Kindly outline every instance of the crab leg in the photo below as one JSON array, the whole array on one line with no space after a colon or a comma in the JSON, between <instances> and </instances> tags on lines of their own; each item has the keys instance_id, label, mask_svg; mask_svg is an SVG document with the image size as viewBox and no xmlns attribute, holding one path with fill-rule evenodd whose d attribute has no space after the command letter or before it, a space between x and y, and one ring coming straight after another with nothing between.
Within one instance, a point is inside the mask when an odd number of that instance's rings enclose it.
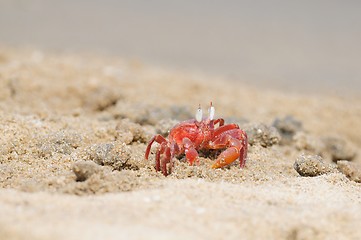
<instances>
[{"instance_id":1,"label":"crab leg","mask_svg":"<svg viewBox=\"0 0 361 240\"><path fill-rule=\"evenodd\" d=\"M162 136L160 135L156 135L150 140L145 153L145 159L149 160L148 159L152 144L155 142L159 143L160 145L156 152L155 160L156 164L155 167L157 171L161 170L164 175L167 176L168 175L167 170L167 165L171 160L171 153L170 149L168 145L168 141Z\"/></svg>"},{"instance_id":2,"label":"crab leg","mask_svg":"<svg viewBox=\"0 0 361 240\"><path fill-rule=\"evenodd\" d=\"M243 168L245 165L247 157L248 145L248 140L247 133L246 135L244 132L243 137L241 141L242 147L240 150L240 154L239 158L240 164L240 168Z\"/></svg>"},{"instance_id":3,"label":"crab leg","mask_svg":"<svg viewBox=\"0 0 361 240\"><path fill-rule=\"evenodd\" d=\"M220 118L219 119L215 119L214 121L214 125L217 125L215 124L219 123L219 127L220 127L224 125L224 119Z\"/></svg>"},{"instance_id":4,"label":"crab leg","mask_svg":"<svg viewBox=\"0 0 361 240\"><path fill-rule=\"evenodd\" d=\"M164 176L167 176L168 174L167 167L167 163L171 162L171 158L170 149L167 145L163 143L162 146L162 150L160 154L162 157L160 161L158 158L159 165L161 165L161 170ZM170 170L171 172L172 163L170 165Z\"/></svg>"},{"instance_id":5,"label":"crab leg","mask_svg":"<svg viewBox=\"0 0 361 240\"><path fill-rule=\"evenodd\" d=\"M155 160L156 164L155 167L156 171L160 171L160 158L161 150L159 147L156 152Z\"/></svg>"},{"instance_id":6,"label":"crab leg","mask_svg":"<svg viewBox=\"0 0 361 240\"><path fill-rule=\"evenodd\" d=\"M159 143L160 144L165 143L163 142L167 142L167 140L162 136L158 134L159 135L154 136L149 142L145 153L145 159L149 160L148 159L152 144L155 142Z\"/></svg>"},{"instance_id":7,"label":"crab leg","mask_svg":"<svg viewBox=\"0 0 361 240\"><path fill-rule=\"evenodd\" d=\"M198 153L195 148L192 142L189 138L185 138L183 139L183 143L185 150L186 158L191 166L195 162L195 160L198 164Z\"/></svg>"},{"instance_id":8,"label":"crab leg","mask_svg":"<svg viewBox=\"0 0 361 240\"><path fill-rule=\"evenodd\" d=\"M160 171L161 163L161 156L163 161L164 156L163 158L163 156L165 151L167 147L167 142L165 141L161 143L159 148L157 149L155 159L156 165L155 167L157 171Z\"/></svg>"},{"instance_id":9,"label":"crab leg","mask_svg":"<svg viewBox=\"0 0 361 240\"><path fill-rule=\"evenodd\" d=\"M239 126L236 124L226 124L228 125L223 125L216 129L215 128L214 135L215 139L217 136L221 135L226 132L229 131L230 131L231 135L232 134L236 134L240 132L237 130L238 131L234 131L232 132L231 130L235 129L239 129ZM233 136L236 137L237 139L237 136Z\"/></svg>"}]
</instances>

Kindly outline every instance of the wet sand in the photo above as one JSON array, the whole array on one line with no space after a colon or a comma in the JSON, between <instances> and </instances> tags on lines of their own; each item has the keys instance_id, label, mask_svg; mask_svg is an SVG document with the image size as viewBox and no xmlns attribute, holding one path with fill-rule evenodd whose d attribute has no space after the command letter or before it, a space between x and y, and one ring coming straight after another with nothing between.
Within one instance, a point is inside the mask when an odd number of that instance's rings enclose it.
<instances>
[{"instance_id":1,"label":"wet sand","mask_svg":"<svg viewBox=\"0 0 361 240\"><path fill-rule=\"evenodd\" d=\"M356 96L336 96L323 94L298 94L257 88L204 74L167 70L124 59L78 54L45 53L37 50L12 49L2 48L0 52L0 178L0 239L186 239L356 239L361 238L359 225L361 208L360 148L361 142L361 99ZM224 117L227 123L236 123L249 134L250 142L247 162L245 169L240 169L237 161L226 168L214 170L210 168L218 152L203 151L199 166L189 166L182 155L175 161L172 173L167 178L154 170L155 146L148 161L144 160L144 153L148 140L157 133L165 135L174 124L193 117L199 103L206 109L210 101L214 103L217 117Z\"/></svg>"}]
</instances>

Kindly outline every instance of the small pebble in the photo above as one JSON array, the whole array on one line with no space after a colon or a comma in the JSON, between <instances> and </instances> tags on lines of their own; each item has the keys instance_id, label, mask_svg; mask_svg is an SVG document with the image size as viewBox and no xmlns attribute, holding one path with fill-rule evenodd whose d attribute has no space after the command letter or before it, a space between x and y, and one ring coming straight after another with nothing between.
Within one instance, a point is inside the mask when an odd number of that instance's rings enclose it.
<instances>
[{"instance_id":1,"label":"small pebble","mask_svg":"<svg viewBox=\"0 0 361 240\"><path fill-rule=\"evenodd\" d=\"M128 160L131 158L131 150L129 146L125 144L117 145L113 143L102 143L100 144L95 144L90 147L87 151L88 159L93 161L99 165L110 166L115 170L121 170L127 167L132 168L138 168L136 165L132 166L131 161Z\"/></svg>"},{"instance_id":2,"label":"small pebble","mask_svg":"<svg viewBox=\"0 0 361 240\"><path fill-rule=\"evenodd\" d=\"M356 155L356 151L355 150L348 141L344 140L344 139L332 137L330 137L323 139L323 140L326 147L326 151L330 154L333 161L336 162L339 160L346 160L350 161L354 159Z\"/></svg>"},{"instance_id":3,"label":"small pebble","mask_svg":"<svg viewBox=\"0 0 361 240\"><path fill-rule=\"evenodd\" d=\"M139 142L146 143L149 139L152 136L148 136L145 132L142 126L133 122L132 122L128 119L123 119L118 122L118 123L116 127L116 133L117 131L116 139L121 142L123 142L127 144L131 144L133 142Z\"/></svg>"},{"instance_id":4,"label":"small pebble","mask_svg":"<svg viewBox=\"0 0 361 240\"><path fill-rule=\"evenodd\" d=\"M122 97L119 93L119 89L114 89L110 87L97 87L87 95L86 96L84 100L84 107L94 111L104 111L111 107L114 107L116 104Z\"/></svg>"},{"instance_id":5,"label":"small pebble","mask_svg":"<svg viewBox=\"0 0 361 240\"><path fill-rule=\"evenodd\" d=\"M307 134L304 132L298 132L293 136L293 140L295 144L295 147L299 150L306 151L315 154L324 156L322 154L324 150L325 147L323 142L317 137L309 134Z\"/></svg>"},{"instance_id":6,"label":"small pebble","mask_svg":"<svg viewBox=\"0 0 361 240\"><path fill-rule=\"evenodd\" d=\"M331 165L324 162L321 156L317 155L306 155L302 154L302 155L298 157L294 164L294 168L301 176L308 177L312 177L320 175L327 173L332 172L334 168Z\"/></svg>"},{"instance_id":7,"label":"small pebble","mask_svg":"<svg viewBox=\"0 0 361 240\"><path fill-rule=\"evenodd\" d=\"M72 169L76 176L76 181L84 181L88 179L89 177L98 172L99 172L101 167L94 162L90 161L86 161L80 160L82 161L78 161L73 164Z\"/></svg>"},{"instance_id":8,"label":"small pebble","mask_svg":"<svg viewBox=\"0 0 361 240\"><path fill-rule=\"evenodd\" d=\"M296 119L292 116L286 116L286 117L282 119L276 118L273 123L272 126L273 126L277 129L280 134L282 138L281 140L281 144L288 144L292 142L293 138L294 135L298 132L302 130L302 122Z\"/></svg>"},{"instance_id":9,"label":"small pebble","mask_svg":"<svg viewBox=\"0 0 361 240\"><path fill-rule=\"evenodd\" d=\"M351 180L356 182L361 183L361 164L356 163L347 161L345 160L340 160L342 161L337 161L337 166L339 171L344 174Z\"/></svg>"},{"instance_id":10,"label":"small pebble","mask_svg":"<svg viewBox=\"0 0 361 240\"><path fill-rule=\"evenodd\" d=\"M82 136L79 134L74 132L64 131L57 131L59 132L54 132L50 134L45 135L42 137L38 139L37 149L39 157L47 157L52 156L57 153L60 154L68 155L72 153L77 147L81 145L82 140Z\"/></svg>"},{"instance_id":11,"label":"small pebble","mask_svg":"<svg viewBox=\"0 0 361 240\"><path fill-rule=\"evenodd\" d=\"M248 136L248 142L252 145L259 144L263 147L269 147L275 144L278 144L281 138L280 134L278 132L275 127L264 125L266 124L259 123L261 124L252 124L244 128Z\"/></svg>"}]
</instances>

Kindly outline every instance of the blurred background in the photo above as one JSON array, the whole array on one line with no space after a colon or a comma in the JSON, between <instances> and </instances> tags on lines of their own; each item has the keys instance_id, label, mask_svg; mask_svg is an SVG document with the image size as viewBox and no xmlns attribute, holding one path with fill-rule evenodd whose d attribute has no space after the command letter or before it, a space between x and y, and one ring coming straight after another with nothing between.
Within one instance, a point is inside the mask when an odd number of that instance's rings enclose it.
<instances>
[{"instance_id":1,"label":"blurred background","mask_svg":"<svg viewBox=\"0 0 361 240\"><path fill-rule=\"evenodd\" d=\"M152 0L60 0L0 0L0 45L14 47L33 47L48 51L87 52L104 54L136 59L148 64L174 69L215 74L237 81L241 81L258 87L284 89L297 92L330 92L342 95L357 94L361 89L361 1L352 0L342 1L325 0L301 1L275 0L260 0L256 1L236 0L215 1L207 0L180 1Z\"/></svg>"}]
</instances>

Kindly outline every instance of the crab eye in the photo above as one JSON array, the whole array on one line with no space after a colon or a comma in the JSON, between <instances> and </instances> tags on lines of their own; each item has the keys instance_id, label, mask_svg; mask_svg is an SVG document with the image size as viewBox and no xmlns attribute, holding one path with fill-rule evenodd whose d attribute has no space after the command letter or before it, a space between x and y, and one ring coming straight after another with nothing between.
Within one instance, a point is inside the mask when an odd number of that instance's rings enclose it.
<instances>
[{"instance_id":1,"label":"crab eye","mask_svg":"<svg viewBox=\"0 0 361 240\"><path fill-rule=\"evenodd\" d=\"M196 115L197 116L195 116L197 121L200 122L202 121L202 110L200 106L200 104L197 110Z\"/></svg>"},{"instance_id":2,"label":"crab eye","mask_svg":"<svg viewBox=\"0 0 361 240\"><path fill-rule=\"evenodd\" d=\"M208 111L209 113L209 119L212 120L214 119L215 109L212 104L212 103L211 101L211 105Z\"/></svg>"}]
</instances>

